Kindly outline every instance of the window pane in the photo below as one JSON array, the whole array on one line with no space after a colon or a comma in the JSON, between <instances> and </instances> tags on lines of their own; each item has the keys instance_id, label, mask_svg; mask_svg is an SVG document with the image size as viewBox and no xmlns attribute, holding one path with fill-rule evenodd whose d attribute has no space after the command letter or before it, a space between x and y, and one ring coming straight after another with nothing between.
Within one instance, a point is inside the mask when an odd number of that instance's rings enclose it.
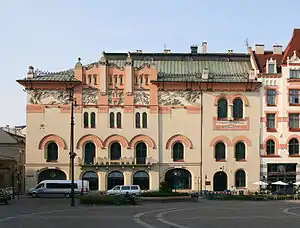
<instances>
[{"instance_id":1,"label":"window pane","mask_svg":"<svg viewBox=\"0 0 300 228\"><path fill-rule=\"evenodd\" d=\"M114 128L114 122L115 122L114 118L114 114L112 111L110 114L110 128Z\"/></svg>"},{"instance_id":2,"label":"window pane","mask_svg":"<svg viewBox=\"0 0 300 228\"><path fill-rule=\"evenodd\" d=\"M275 64L271 63L269 63L268 66L268 73L270 74L275 73Z\"/></svg>"},{"instance_id":3,"label":"window pane","mask_svg":"<svg viewBox=\"0 0 300 228\"><path fill-rule=\"evenodd\" d=\"M223 99L219 99L218 102L218 118L227 118L228 109L228 105L227 100Z\"/></svg>"},{"instance_id":4,"label":"window pane","mask_svg":"<svg viewBox=\"0 0 300 228\"><path fill-rule=\"evenodd\" d=\"M84 128L88 128L88 124L89 126L88 122L88 118L89 116L87 112L85 112L84 115Z\"/></svg>"},{"instance_id":5,"label":"window pane","mask_svg":"<svg viewBox=\"0 0 300 228\"><path fill-rule=\"evenodd\" d=\"M135 116L135 118L136 128L140 128L141 127L140 122L140 114L138 111Z\"/></svg>"},{"instance_id":6,"label":"window pane","mask_svg":"<svg viewBox=\"0 0 300 228\"><path fill-rule=\"evenodd\" d=\"M289 128L299 128L299 114L289 114Z\"/></svg>"},{"instance_id":7,"label":"window pane","mask_svg":"<svg viewBox=\"0 0 300 228\"><path fill-rule=\"evenodd\" d=\"M117 114L117 128L121 128L121 114L119 111Z\"/></svg>"},{"instance_id":8,"label":"window pane","mask_svg":"<svg viewBox=\"0 0 300 228\"><path fill-rule=\"evenodd\" d=\"M233 118L239 118L239 119L243 118L243 102L242 100L238 98L239 99L235 99L233 102Z\"/></svg>"},{"instance_id":9,"label":"window pane","mask_svg":"<svg viewBox=\"0 0 300 228\"><path fill-rule=\"evenodd\" d=\"M216 144L215 149L215 159L218 160L225 160L225 144L221 142L220 142Z\"/></svg>"},{"instance_id":10,"label":"window pane","mask_svg":"<svg viewBox=\"0 0 300 228\"><path fill-rule=\"evenodd\" d=\"M267 114L267 128L272 129L276 128L275 127L275 114Z\"/></svg>"},{"instance_id":11,"label":"window pane","mask_svg":"<svg viewBox=\"0 0 300 228\"><path fill-rule=\"evenodd\" d=\"M297 78L295 79L300 78L300 70L290 70L290 78L292 79L293 78Z\"/></svg>"},{"instance_id":12,"label":"window pane","mask_svg":"<svg viewBox=\"0 0 300 228\"><path fill-rule=\"evenodd\" d=\"M289 100L290 104L300 104L300 90L290 90L289 93Z\"/></svg>"},{"instance_id":13,"label":"window pane","mask_svg":"<svg viewBox=\"0 0 300 228\"><path fill-rule=\"evenodd\" d=\"M142 116L142 120L143 128L147 128L147 114L145 111Z\"/></svg>"},{"instance_id":14,"label":"window pane","mask_svg":"<svg viewBox=\"0 0 300 228\"><path fill-rule=\"evenodd\" d=\"M95 121L95 114L93 111L91 114L91 128L95 128L96 127L95 124L96 124Z\"/></svg>"},{"instance_id":15,"label":"window pane","mask_svg":"<svg viewBox=\"0 0 300 228\"><path fill-rule=\"evenodd\" d=\"M267 105L275 105L276 103L276 90L267 90Z\"/></svg>"}]
</instances>

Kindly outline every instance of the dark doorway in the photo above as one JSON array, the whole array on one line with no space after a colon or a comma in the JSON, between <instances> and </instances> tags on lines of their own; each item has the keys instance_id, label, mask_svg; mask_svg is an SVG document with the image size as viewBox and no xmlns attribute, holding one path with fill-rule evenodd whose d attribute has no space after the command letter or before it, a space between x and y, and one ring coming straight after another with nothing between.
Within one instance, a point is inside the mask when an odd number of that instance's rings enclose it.
<instances>
[{"instance_id":1,"label":"dark doorway","mask_svg":"<svg viewBox=\"0 0 300 228\"><path fill-rule=\"evenodd\" d=\"M65 180L67 179L66 174L62 171L58 169L47 169L42 171L41 171L38 178L38 183L39 183L44 180Z\"/></svg>"},{"instance_id":2,"label":"dark doorway","mask_svg":"<svg viewBox=\"0 0 300 228\"><path fill-rule=\"evenodd\" d=\"M107 180L108 181L107 188L109 190L116 186L117 185L124 185L124 177L122 173L118 171L114 171L110 173L109 174Z\"/></svg>"},{"instance_id":3,"label":"dark doorway","mask_svg":"<svg viewBox=\"0 0 300 228\"><path fill-rule=\"evenodd\" d=\"M213 190L216 191L223 191L227 190L227 174L224 172L220 171L220 172L215 173L213 181Z\"/></svg>"},{"instance_id":4,"label":"dark doorway","mask_svg":"<svg viewBox=\"0 0 300 228\"><path fill-rule=\"evenodd\" d=\"M93 191L94 190L99 190L99 185L98 176L95 172L89 171L87 172L85 172L82 177L83 180L87 180L89 183L89 189Z\"/></svg>"},{"instance_id":5,"label":"dark doorway","mask_svg":"<svg viewBox=\"0 0 300 228\"><path fill-rule=\"evenodd\" d=\"M143 171L137 171L133 176L133 185L138 185L140 186L141 190L149 190L149 176L147 172Z\"/></svg>"},{"instance_id":6,"label":"dark doorway","mask_svg":"<svg viewBox=\"0 0 300 228\"><path fill-rule=\"evenodd\" d=\"M165 176L165 180L167 183L170 189L191 189L191 175L189 171L184 169L176 168L178 169L172 169L166 172Z\"/></svg>"}]
</instances>

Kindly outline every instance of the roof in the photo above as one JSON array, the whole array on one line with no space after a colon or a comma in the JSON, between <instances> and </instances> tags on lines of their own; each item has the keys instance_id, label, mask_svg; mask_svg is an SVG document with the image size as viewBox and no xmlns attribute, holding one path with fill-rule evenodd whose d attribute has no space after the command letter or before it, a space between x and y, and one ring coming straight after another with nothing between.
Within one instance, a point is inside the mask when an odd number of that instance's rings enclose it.
<instances>
[{"instance_id":1,"label":"roof","mask_svg":"<svg viewBox=\"0 0 300 228\"><path fill-rule=\"evenodd\" d=\"M133 65L137 70L147 64L153 66L157 71L158 81L186 82L187 81L195 82L200 81L206 81L201 77L204 69L208 70L208 79L217 82L244 82L249 81L248 76L252 68L249 55L247 54L210 53L206 54L178 53L171 53L167 54L161 53L130 53L130 57L133 61ZM126 63L127 53L105 53L105 57L109 65L111 65L123 69Z\"/></svg>"},{"instance_id":2,"label":"roof","mask_svg":"<svg viewBox=\"0 0 300 228\"><path fill-rule=\"evenodd\" d=\"M74 76L74 72L72 68L68 70L56 72L51 72L35 70L34 73L34 77L32 78L25 78L20 80L16 80L19 82L24 81L24 82L37 81L47 82L51 81L62 82L68 82L77 81Z\"/></svg>"},{"instance_id":3,"label":"roof","mask_svg":"<svg viewBox=\"0 0 300 228\"><path fill-rule=\"evenodd\" d=\"M0 144L14 144L18 143L18 141L8 133L2 129L0 129Z\"/></svg>"},{"instance_id":4,"label":"roof","mask_svg":"<svg viewBox=\"0 0 300 228\"><path fill-rule=\"evenodd\" d=\"M150 65L157 69L157 81L165 81L180 82L185 81L198 82L207 80L202 79L202 75L204 70L208 71L208 80L216 82L249 82L249 74L252 69L249 54L239 53L167 53L104 53L104 60L109 65L123 70L129 54L134 68L137 70L146 65ZM74 71L71 70L64 71L55 73L35 72L36 77L29 79L23 79L22 81L72 81L77 81L74 77ZM100 63L100 61L82 66L87 70ZM80 58L79 61L76 65L80 63Z\"/></svg>"},{"instance_id":5,"label":"roof","mask_svg":"<svg viewBox=\"0 0 300 228\"><path fill-rule=\"evenodd\" d=\"M293 52L296 51L298 57L299 55L300 57L300 29L298 28L299 29L294 29L292 37L289 43L286 48L285 52L282 59L282 63L287 63L287 57L289 57L293 56Z\"/></svg>"},{"instance_id":6,"label":"roof","mask_svg":"<svg viewBox=\"0 0 300 228\"><path fill-rule=\"evenodd\" d=\"M254 50L253 52L254 56L260 73L267 73L267 60L270 60L271 58L277 62L277 73L281 73L281 66L280 64L282 60L284 52L283 53L282 55L278 54L273 54L273 51L265 51L264 54L256 54Z\"/></svg>"}]
</instances>

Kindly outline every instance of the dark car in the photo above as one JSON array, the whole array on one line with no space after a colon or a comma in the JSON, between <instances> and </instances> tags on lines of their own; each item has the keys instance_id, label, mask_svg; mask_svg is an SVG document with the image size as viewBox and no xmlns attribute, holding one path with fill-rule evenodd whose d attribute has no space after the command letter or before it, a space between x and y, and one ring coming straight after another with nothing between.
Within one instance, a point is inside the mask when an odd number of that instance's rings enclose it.
<instances>
[{"instance_id":1,"label":"dark car","mask_svg":"<svg viewBox=\"0 0 300 228\"><path fill-rule=\"evenodd\" d=\"M280 189L274 192L272 192L272 195L293 195L294 193L292 188L288 188L284 189Z\"/></svg>"}]
</instances>

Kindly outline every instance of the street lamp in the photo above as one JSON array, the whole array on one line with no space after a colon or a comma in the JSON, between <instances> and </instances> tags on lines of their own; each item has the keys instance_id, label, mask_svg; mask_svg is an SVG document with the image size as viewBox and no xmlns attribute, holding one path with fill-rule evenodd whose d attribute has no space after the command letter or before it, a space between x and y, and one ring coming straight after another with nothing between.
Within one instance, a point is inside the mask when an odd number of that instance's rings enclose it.
<instances>
[{"instance_id":1,"label":"street lamp","mask_svg":"<svg viewBox=\"0 0 300 228\"><path fill-rule=\"evenodd\" d=\"M74 119L74 108L76 105L76 101L74 98L74 86L72 86L71 90L70 88L70 93L71 111L71 119L70 128L71 126L70 133L70 151L69 156L70 154L71 170L71 207L75 207L74 188L74 160L76 156L76 154L74 151L74 124L75 126Z\"/></svg>"}]
</instances>

